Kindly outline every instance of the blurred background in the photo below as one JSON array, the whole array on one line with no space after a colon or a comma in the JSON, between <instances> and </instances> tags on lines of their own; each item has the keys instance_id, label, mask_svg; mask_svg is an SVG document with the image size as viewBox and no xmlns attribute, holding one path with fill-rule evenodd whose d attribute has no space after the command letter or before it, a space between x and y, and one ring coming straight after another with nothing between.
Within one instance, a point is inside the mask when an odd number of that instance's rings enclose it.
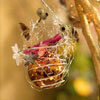
<instances>
[{"instance_id":1,"label":"blurred background","mask_svg":"<svg viewBox=\"0 0 100 100\"><path fill-rule=\"evenodd\" d=\"M12 47L16 42L20 46L22 45L21 34L21 30L18 23L23 21L26 25L30 25L31 20L35 21L38 17L36 14L36 10L41 7L41 1L39 0L1 0L0 3L0 36L0 85L0 100L96 100L97 94L98 93L97 88L96 78L92 60L88 47L80 29L78 29L78 32L80 37L80 41L77 45L77 50L76 50L74 59L69 72L69 76L66 83L61 87L55 89L47 90L40 92L36 91L30 87L30 86L26 80L26 76L24 71L23 69L23 65L18 66L17 68L15 60L12 59L12 55L13 53L11 49L11 45ZM70 22L67 17L68 12L66 11L66 7L63 6L59 1L60 0L45 0L47 3L53 10L57 15L60 18L64 21L64 23L70 24ZM93 34L95 37L95 33L93 27L92 30Z\"/></svg>"}]
</instances>

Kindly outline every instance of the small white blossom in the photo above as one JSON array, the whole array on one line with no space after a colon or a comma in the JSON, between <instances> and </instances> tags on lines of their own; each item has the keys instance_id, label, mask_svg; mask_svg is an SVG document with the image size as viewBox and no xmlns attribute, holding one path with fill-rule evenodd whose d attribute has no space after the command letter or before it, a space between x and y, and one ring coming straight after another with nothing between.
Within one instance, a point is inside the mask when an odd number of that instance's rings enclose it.
<instances>
[{"instance_id":1,"label":"small white blossom","mask_svg":"<svg viewBox=\"0 0 100 100\"><path fill-rule=\"evenodd\" d=\"M17 60L16 61L17 66L19 66L20 63L22 63L22 52L18 52L20 51L17 44L13 45L15 46L12 46L13 55L13 59Z\"/></svg>"}]
</instances>

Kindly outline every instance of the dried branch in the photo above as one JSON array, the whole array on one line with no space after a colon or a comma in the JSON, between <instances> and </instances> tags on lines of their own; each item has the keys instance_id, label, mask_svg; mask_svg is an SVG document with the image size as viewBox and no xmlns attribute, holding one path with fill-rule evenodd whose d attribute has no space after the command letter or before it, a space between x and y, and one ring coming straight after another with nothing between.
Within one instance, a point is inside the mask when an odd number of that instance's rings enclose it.
<instances>
[{"instance_id":1,"label":"dried branch","mask_svg":"<svg viewBox=\"0 0 100 100\"><path fill-rule=\"evenodd\" d=\"M93 6L92 8L92 4L91 6L88 0L75 0L75 2L78 13L82 27L83 34L86 40L91 52L93 61L94 63L94 65L97 77L98 83L100 86L100 57L98 48L97 48L93 38L91 34L90 28L89 27L88 18L92 18L91 19L94 23L98 36L98 39L100 39L100 33L99 29L100 31L99 25L100 27L100 23L99 22L100 22L98 13L97 12ZM97 22L98 21L98 24Z\"/></svg>"},{"instance_id":2,"label":"dried branch","mask_svg":"<svg viewBox=\"0 0 100 100\"><path fill-rule=\"evenodd\" d=\"M86 15L87 15L88 19L92 21L94 23L95 29L97 33L98 37L98 42L100 46L100 17L98 11L89 1L90 0L79 0L79 1L83 8Z\"/></svg>"},{"instance_id":3,"label":"dried branch","mask_svg":"<svg viewBox=\"0 0 100 100\"><path fill-rule=\"evenodd\" d=\"M85 9L85 10L89 7L85 7L85 8L82 6L84 5L86 5L82 3L81 0L75 0L76 7L79 15L80 21L81 19L82 31L83 29L83 34L85 37L91 52L93 59L96 71L97 77L99 83L100 85L100 63L99 52L98 48L97 48L93 38L90 31L89 27L88 18L87 20L87 15L85 13L84 9ZM86 0L82 0L84 1Z\"/></svg>"}]
</instances>

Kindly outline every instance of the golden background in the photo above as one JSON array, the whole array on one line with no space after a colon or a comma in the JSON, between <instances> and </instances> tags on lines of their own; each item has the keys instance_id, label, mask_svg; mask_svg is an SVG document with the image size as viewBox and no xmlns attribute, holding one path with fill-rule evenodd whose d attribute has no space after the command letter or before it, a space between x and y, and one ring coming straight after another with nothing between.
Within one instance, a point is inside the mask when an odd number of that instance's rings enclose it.
<instances>
[{"instance_id":1,"label":"golden background","mask_svg":"<svg viewBox=\"0 0 100 100\"><path fill-rule=\"evenodd\" d=\"M66 98L60 99L56 99L55 96L56 94L57 96L57 90L58 92L60 88L55 89L41 92L38 92L31 88L29 84L26 80L26 76L24 71L23 69L23 65L21 65L17 67L15 60L12 59L12 55L13 53L11 48L16 42L20 46L22 45L21 30L19 24L19 22L22 22L29 26L32 18L35 22L38 17L36 13L36 10L41 7L41 1L39 0L1 0L0 3L0 100L62 100L66 100ZM61 6L58 2L58 0L45 0L48 4L54 11L65 23L68 22L66 14L66 12L63 6ZM80 34L81 42L80 40L82 47L81 47L84 52L88 52L89 56L90 54L88 48L87 50L86 40L85 42L84 39ZM76 100L78 100L79 99L74 99ZM92 29L93 31L95 30L93 29ZM72 100L74 100L73 99L69 99ZM94 0L90 0L92 1ZM95 37L95 34L94 35ZM84 45L83 43L84 42Z\"/></svg>"}]
</instances>

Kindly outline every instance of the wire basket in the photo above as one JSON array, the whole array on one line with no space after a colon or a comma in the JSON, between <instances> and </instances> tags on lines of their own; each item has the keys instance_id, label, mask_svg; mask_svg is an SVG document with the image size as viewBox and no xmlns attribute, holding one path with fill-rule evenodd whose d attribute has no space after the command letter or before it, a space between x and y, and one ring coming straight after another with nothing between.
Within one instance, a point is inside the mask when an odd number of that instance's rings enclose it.
<instances>
[{"instance_id":1,"label":"wire basket","mask_svg":"<svg viewBox=\"0 0 100 100\"><path fill-rule=\"evenodd\" d=\"M42 42L40 47L34 47L28 50L27 53L31 52L30 53L30 56L34 56L32 55L37 54L37 56L35 56L33 60L34 60L32 64L32 62L24 65L27 66L27 71L26 71L28 75L28 80L32 87L35 87L39 89L48 89L60 86L62 84L66 81L65 78L67 76L69 69L69 67L72 61L74 51L73 47L74 48L73 42L70 39L69 42L71 43L68 43L68 40L67 41L66 36L64 37L63 37L61 42L57 43L52 43L48 45L50 46L42 46ZM65 52L62 51L66 50L65 51Z\"/></svg>"},{"instance_id":2,"label":"wire basket","mask_svg":"<svg viewBox=\"0 0 100 100\"><path fill-rule=\"evenodd\" d=\"M17 65L21 62L24 62L24 66L26 67L27 77L28 75L28 81L31 85L33 87L40 89L48 89L60 86L62 84L67 80L65 79L68 73L70 64L71 64L73 57L74 52L76 47L77 37L77 33L71 26L67 25L63 25L62 21L60 20L59 19L43 0L42 1L44 5L44 9L43 9L39 11L40 17L34 24L32 21L31 27L32 25L31 29L30 29L22 23L21 22L21 27L23 31L23 39L24 43L23 45L23 49L21 50L18 49L17 44L16 45L12 47L14 54L13 53L13 58L16 59ZM47 15L45 16L47 17L46 19L44 15ZM42 17L41 15L44 14L43 15ZM43 12L42 14L41 11Z\"/></svg>"}]
</instances>

